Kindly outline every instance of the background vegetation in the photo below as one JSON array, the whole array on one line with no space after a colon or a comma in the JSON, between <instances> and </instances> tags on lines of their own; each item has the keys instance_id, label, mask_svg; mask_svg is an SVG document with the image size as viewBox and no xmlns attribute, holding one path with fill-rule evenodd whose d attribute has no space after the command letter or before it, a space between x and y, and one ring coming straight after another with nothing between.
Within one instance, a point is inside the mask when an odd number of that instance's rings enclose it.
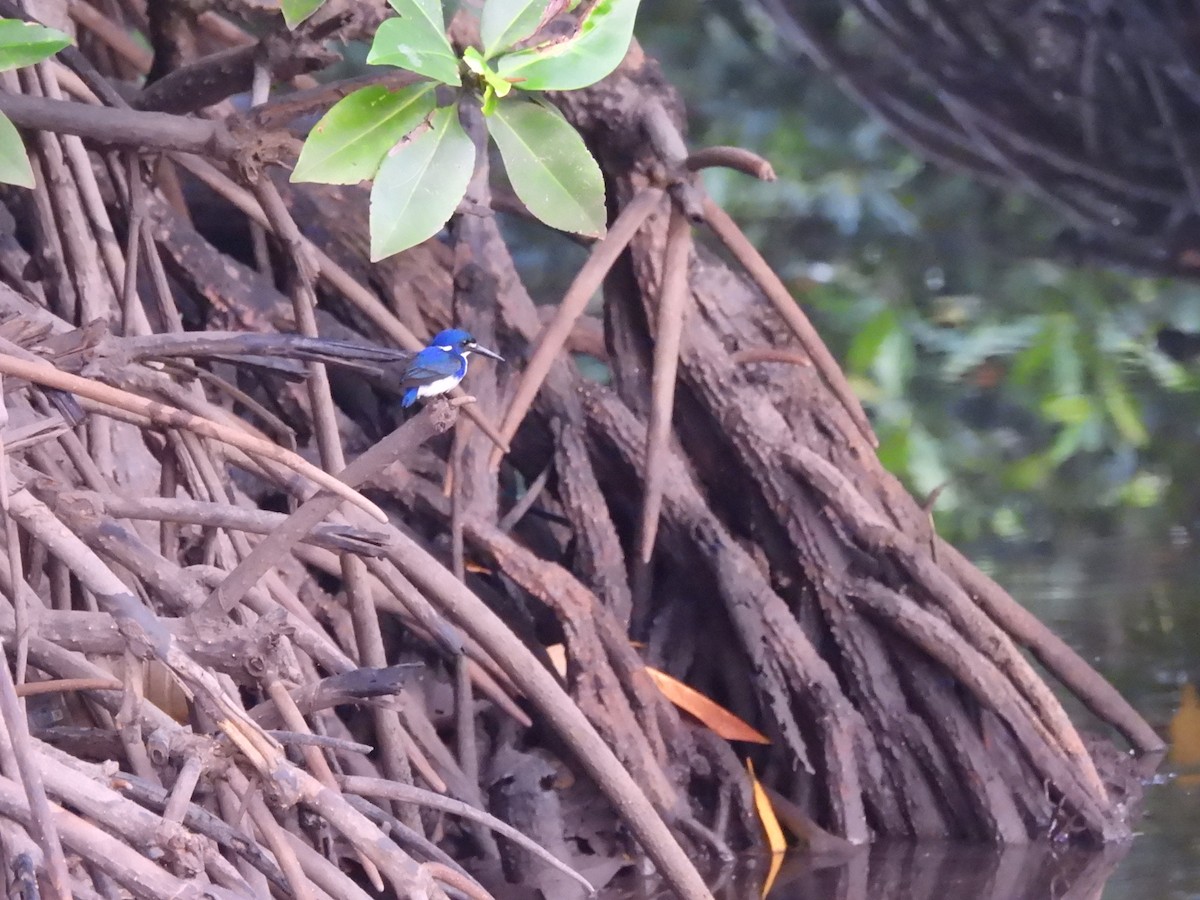
<instances>
[{"instance_id":1,"label":"background vegetation","mask_svg":"<svg viewBox=\"0 0 1200 900\"><path fill-rule=\"evenodd\" d=\"M933 507L939 530L951 540L1002 538L1041 541L1067 525L1108 532L1191 522L1198 510L1195 448L1200 411L1198 368L1169 359L1155 344L1159 328L1200 333L1200 288L1188 282L1081 265L1062 217L1010 188L995 188L921 160L893 139L880 121L849 101L830 77L776 45L772 29L734 2L706 5L700 15L691 3L669 2L646 8L638 35L687 98L694 145L728 143L751 147L770 159L781 179L777 184L757 185L716 170L705 176L714 198L730 210L805 305L864 399L881 440L880 458L919 497L944 485Z\"/></svg>"}]
</instances>

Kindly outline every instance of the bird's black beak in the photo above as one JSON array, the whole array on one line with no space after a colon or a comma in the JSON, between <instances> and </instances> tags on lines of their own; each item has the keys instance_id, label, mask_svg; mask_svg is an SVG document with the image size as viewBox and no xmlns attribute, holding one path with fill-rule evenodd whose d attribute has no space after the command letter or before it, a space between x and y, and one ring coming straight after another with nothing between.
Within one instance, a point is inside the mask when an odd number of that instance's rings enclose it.
<instances>
[{"instance_id":1,"label":"bird's black beak","mask_svg":"<svg viewBox=\"0 0 1200 900\"><path fill-rule=\"evenodd\" d=\"M503 357L497 353L480 345L476 344L471 348L472 351L500 362L504 362L505 361Z\"/></svg>"}]
</instances>

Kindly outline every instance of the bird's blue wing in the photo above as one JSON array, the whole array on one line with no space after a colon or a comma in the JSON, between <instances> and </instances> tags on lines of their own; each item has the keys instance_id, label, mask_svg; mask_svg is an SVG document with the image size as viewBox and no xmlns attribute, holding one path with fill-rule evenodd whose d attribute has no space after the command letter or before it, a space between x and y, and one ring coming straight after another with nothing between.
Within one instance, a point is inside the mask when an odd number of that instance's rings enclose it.
<instances>
[{"instance_id":1,"label":"bird's blue wing","mask_svg":"<svg viewBox=\"0 0 1200 900\"><path fill-rule=\"evenodd\" d=\"M432 346L419 352L404 370L402 383L405 387L427 383L458 374L465 368L465 359L456 355L450 355Z\"/></svg>"},{"instance_id":2,"label":"bird's blue wing","mask_svg":"<svg viewBox=\"0 0 1200 900\"><path fill-rule=\"evenodd\" d=\"M466 372L466 358L451 354L434 347L428 347L416 355L404 371L400 386L404 393L402 403L404 407L411 406L418 398L418 389L423 386L432 384L448 378L461 378Z\"/></svg>"}]
</instances>

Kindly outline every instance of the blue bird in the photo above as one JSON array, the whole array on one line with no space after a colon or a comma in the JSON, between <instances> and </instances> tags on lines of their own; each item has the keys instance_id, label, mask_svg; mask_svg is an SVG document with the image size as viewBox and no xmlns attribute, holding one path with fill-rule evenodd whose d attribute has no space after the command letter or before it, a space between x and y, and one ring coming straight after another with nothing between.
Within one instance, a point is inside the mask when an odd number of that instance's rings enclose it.
<instances>
[{"instance_id":1,"label":"blue bird","mask_svg":"<svg viewBox=\"0 0 1200 900\"><path fill-rule=\"evenodd\" d=\"M409 407L419 399L445 394L458 385L467 373L469 355L474 352L502 362L504 357L478 344L474 337L460 329L447 329L434 336L427 347L416 354L403 372L401 386L403 392L402 407Z\"/></svg>"}]
</instances>

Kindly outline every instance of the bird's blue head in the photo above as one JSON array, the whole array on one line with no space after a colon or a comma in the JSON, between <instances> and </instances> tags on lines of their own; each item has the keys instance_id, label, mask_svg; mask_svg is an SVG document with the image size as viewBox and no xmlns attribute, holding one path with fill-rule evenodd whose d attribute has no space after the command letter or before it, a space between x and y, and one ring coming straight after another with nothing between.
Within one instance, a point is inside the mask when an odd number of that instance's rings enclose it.
<instances>
[{"instance_id":1,"label":"bird's blue head","mask_svg":"<svg viewBox=\"0 0 1200 900\"><path fill-rule=\"evenodd\" d=\"M473 351L497 360L504 361L500 355L480 345L472 335L461 329L453 328L441 331L431 339L429 346L466 357L468 357Z\"/></svg>"}]
</instances>

